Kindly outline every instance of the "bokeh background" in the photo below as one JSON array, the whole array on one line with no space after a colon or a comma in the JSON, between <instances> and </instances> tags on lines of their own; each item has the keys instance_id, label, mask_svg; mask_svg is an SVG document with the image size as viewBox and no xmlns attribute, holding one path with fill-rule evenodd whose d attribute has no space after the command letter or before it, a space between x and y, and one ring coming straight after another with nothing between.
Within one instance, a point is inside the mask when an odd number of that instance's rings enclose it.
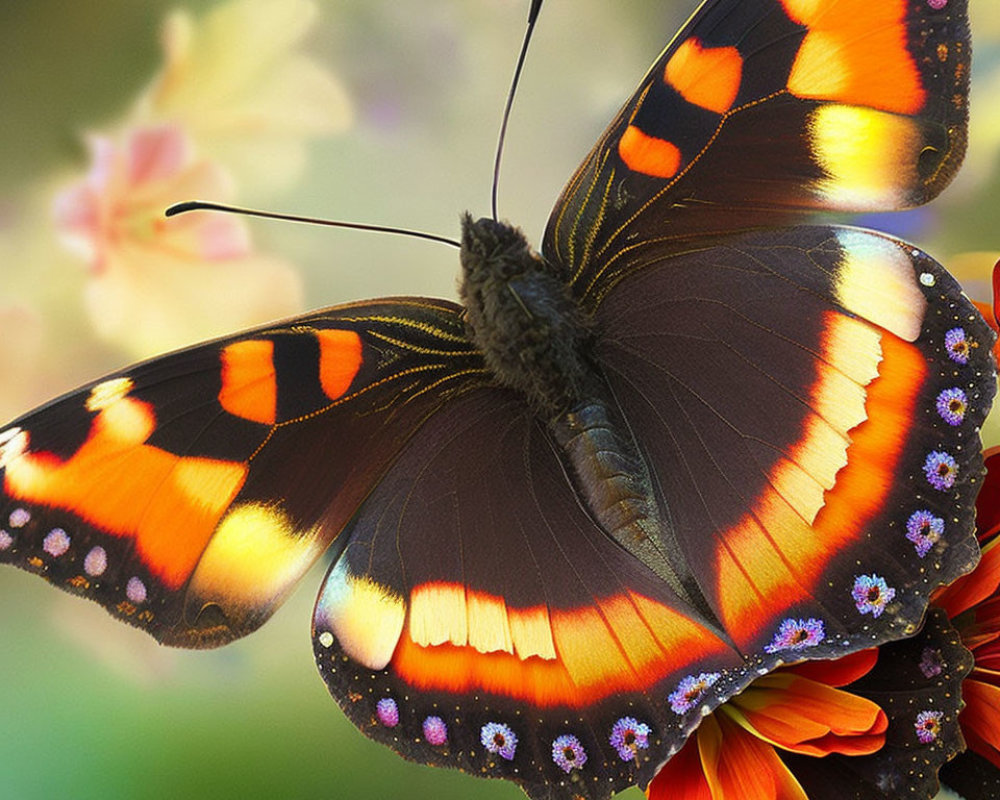
<instances>
[{"instance_id":1,"label":"bokeh background","mask_svg":"<svg viewBox=\"0 0 1000 800\"><path fill-rule=\"evenodd\" d=\"M241 226L253 263L165 262L118 250L120 236L151 237L141 210L121 227L90 229L89 258L80 256L79 232L52 211L58 195L79 186L93 163L88 143L97 135L120 147L138 126L177 118L197 153L224 169L226 199L276 210L411 227L456 237L460 211L487 215L493 154L501 109L523 29L527 0L315 0L187 0L93 0L87 3L0 3L0 420L6 421L49 397L144 355L286 314L334 303L395 293L455 297L457 257L451 248L393 237L264 222ZM309 639L310 610L325 567L320 564L271 622L250 638L218 651L192 653L161 648L144 635L113 622L96 606L64 595L25 573L6 569L0 576L0 794L5 798L455 798L518 798L517 787L412 765L364 738L343 717L315 672ZM500 210L538 242L553 201L571 172L676 28L692 12L695 0L547 0L512 117L500 191ZM1000 252L1000 6L993 0L971 0L976 57L970 154L959 180L929 209L861 221L905 235L959 274L975 299L988 300L988 276ZM183 67L165 73L164 30L169 16L174 57L184 41L192 48ZM296 36L273 46L289 8L294 9ZM207 111L197 103L231 95L243 104Z\"/></svg>"}]
</instances>

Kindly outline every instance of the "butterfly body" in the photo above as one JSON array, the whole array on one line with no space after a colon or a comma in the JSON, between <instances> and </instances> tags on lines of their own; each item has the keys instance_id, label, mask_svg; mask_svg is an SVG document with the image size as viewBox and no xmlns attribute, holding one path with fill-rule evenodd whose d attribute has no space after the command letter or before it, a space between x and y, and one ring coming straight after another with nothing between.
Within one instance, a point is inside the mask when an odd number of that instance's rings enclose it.
<instances>
[{"instance_id":1,"label":"butterfly body","mask_svg":"<svg viewBox=\"0 0 1000 800\"><path fill-rule=\"evenodd\" d=\"M567 283L554 266L532 251L522 233L509 225L486 219L475 221L467 216L463 221L462 252L463 281L460 289L471 339L477 346L498 383L516 390L543 415L553 418L584 401L587 395L594 392L598 377L585 352L591 338L589 321L570 292Z\"/></svg>"},{"instance_id":2,"label":"butterfly body","mask_svg":"<svg viewBox=\"0 0 1000 800\"><path fill-rule=\"evenodd\" d=\"M552 212L539 255L510 225L463 220L461 305L427 298L397 298L329 308L141 363L70 393L0 429L0 558L99 603L167 644L220 645L261 625L322 552L334 555L312 616L316 664L333 697L361 730L413 760L516 781L536 800L605 797L633 783L644 785L711 711L779 663L831 658L911 635L921 624L931 592L975 565L974 500L983 474L978 430L994 396L993 334L941 265L915 247L872 231L803 223L812 209L861 211L923 203L947 184L964 151L969 37L965 0L707 0L658 60L569 183ZM911 782L909 750L890 765ZM930 796L933 774L914 789Z\"/></svg>"},{"instance_id":3,"label":"butterfly body","mask_svg":"<svg viewBox=\"0 0 1000 800\"><path fill-rule=\"evenodd\" d=\"M664 553L664 538L652 492L652 482L606 385L589 351L593 343L593 322L569 291L564 274L532 251L520 230L489 219L473 221L467 216L463 221L462 261L464 280L460 289L470 336L498 384L515 390L541 417L566 457L568 469L583 503L606 532L680 590L680 581Z\"/></svg>"}]
</instances>

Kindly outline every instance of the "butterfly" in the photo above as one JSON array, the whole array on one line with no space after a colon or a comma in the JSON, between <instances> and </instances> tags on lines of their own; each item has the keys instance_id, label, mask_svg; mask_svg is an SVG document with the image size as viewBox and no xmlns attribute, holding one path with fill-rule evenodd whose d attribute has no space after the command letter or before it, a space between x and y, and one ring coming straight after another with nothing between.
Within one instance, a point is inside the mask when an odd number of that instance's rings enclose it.
<instances>
[{"instance_id":1,"label":"butterfly","mask_svg":"<svg viewBox=\"0 0 1000 800\"><path fill-rule=\"evenodd\" d=\"M809 221L811 212L906 208L932 199L953 177L965 149L970 41L965 0L706 0L656 62L563 190L537 253L511 225L467 216L462 221L462 305L428 298L395 298L331 307L150 360L94 381L0 428L0 558L99 604L166 644L195 648L219 646L259 628L324 552L333 559L313 611L312 638L319 673L349 718L366 734L412 760L517 782L532 798L604 797L634 783L645 785L710 711L781 662L837 656L912 634L920 625L930 592L974 566L973 505L983 475L978 430L994 396L993 334L944 269L919 249L882 234Z\"/></svg>"}]
</instances>

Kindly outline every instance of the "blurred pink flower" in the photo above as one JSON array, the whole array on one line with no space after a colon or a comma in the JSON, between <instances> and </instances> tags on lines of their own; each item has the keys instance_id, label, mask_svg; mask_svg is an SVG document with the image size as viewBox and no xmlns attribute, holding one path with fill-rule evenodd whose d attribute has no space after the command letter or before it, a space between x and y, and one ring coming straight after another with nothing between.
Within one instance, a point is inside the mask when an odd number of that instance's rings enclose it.
<instances>
[{"instance_id":1,"label":"blurred pink flower","mask_svg":"<svg viewBox=\"0 0 1000 800\"><path fill-rule=\"evenodd\" d=\"M120 141L101 136L91 137L92 165L86 177L57 194L54 206L55 223L63 241L87 261L91 274L86 293L88 311L97 333L139 357L298 311L301 303L301 286L295 271L278 260L253 253L245 221L218 213L194 213L168 219L162 214L171 203L197 198L225 201L232 195L231 183L221 167L196 157L190 139L175 125L127 129Z\"/></svg>"},{"instance_id":2,"label":"blurred pink flower","mask_svg":"<svg viewBox=\"0 0 1000 800\"><path fill-rule=\"evenodd\" d=\"M203 160L194 160L190 140L177 127L162 126L153 128L140 128L127 133L122 146L105 136L90 137L92 157L90 170L85 178L57 195L54 208L56 222L62 239L68 246L86 259L94 275L102 275L123 246L142 245L160 248L190 259L221 259L245 254L249 247L244 227L238 218L219 214L189 215L167 220L162 212L172 202L199 197L229 197L232 193L229 179L219 167Z\"/></svg>"}]
</instances>

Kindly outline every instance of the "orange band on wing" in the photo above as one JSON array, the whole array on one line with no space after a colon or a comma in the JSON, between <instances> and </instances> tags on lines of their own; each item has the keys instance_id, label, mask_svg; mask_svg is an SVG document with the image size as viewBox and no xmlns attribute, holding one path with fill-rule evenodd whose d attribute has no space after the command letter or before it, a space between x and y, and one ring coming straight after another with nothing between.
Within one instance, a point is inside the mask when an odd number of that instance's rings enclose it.
<instances>
[{"instance_id":1,"label":"orange band on wing","mask_svg":"<svg viewBox=\"0 0 1000 800\"><path fill-rule=\"evenodd\" d=\"M851 430L845 466L837 472L834 485L823 494L823 503L811 519L779 493L779 475L771 476L771 486L755 501L752 512L724 534L717 550L717 594L724 625L742 643L752 640L762 624L766 624L811 593L832 559L859 538L866 525L880 511L896 477L899 461L915 415L915 405L928 370L919 350L885 330L880 337L883 358L876 378L866 386L865 420ZM811 435L807 426L804 437Z\"/></svg>"},{"instance_id":2,"label":"orange band on wing","mask_svg":"<svg viewBox=\"0 0 1000 800\"><path fill-rule=\"evenodd\" d=\"M133 398L125 397L107 405L94 419L89 437L73 456L63 461L48 453L27 451L6 466L4 489L11 498L67 510L111 535L134 538L138 554L147 568L171 590L180 587L192 572L224 512L242 486L247 469L245 464L202 458L180 457L142 442L155 430L155 418L151 405Z\"/></svg>"},{"instance_id":3,"label":"orange band on wing","mask_svg":"<svg viewBox=\"0 0 1000 800\"><path fill-rule=\"evenodd\" d=\"M677 174L681 161L681 153L677 146L669 141L649 136L633 125L629 125L619 141L618 148L620 157L629 169L654 177L663 178L671 178Z\"/></svg>"},{"instance_id":4,"label":"orange band on wing","mask_svg":"<svg viewBox=\"0 0 1000 800\"><path fill-rule=\"evenodd\" d=\"M893 334L882 332L883 359L878 378L869 385L866 406L868 419L851 432L852 443L848 449L848 465L838 474L836 486L826 494L826 502L815 523L818 541L831 541L830 550L834 551L839 545L834 542L839 532L845 539L855 539L862 529L880 510L897 477L897 467L914 420L918 418L916 402L927 376L927 363L917 349Z\"/></svg>"},{"instance_id":5,"label":"orange band on wing","mask_svg":"<svg viewBox=\"0 0 1000 800\"><path fill-rule=\"evenodd\" d=\"M222 387L218 396L219 402L226 411L238 417L265 424L274 424L276 420L277 398L277 385L273 359L273 342L266 339L255 339L236 342L225 347L221 353L221 375Z\"/></svg>"},{"instance_id":6,"label":"orange band on wing","mask_svg":"<svg viewBox=\"0 0 1000 800\"><path fill-rule=\"evenodd\" d=\"M570 611L548 611L555 651L550 659L534 655L522 657L515 651L482 652L471 646L461 646L450 643L423 646L414 642L411 631L404 631L393 657L393 666L399 676L417 689L455 692L484 691L524 700L542 708L563 705L581 707L620 692L642 690L697 660L708 661L730 653L729 646L700 624L659 602L631 593L597 601L594 605ZM512 619L530 615L533 628L546 618L533 608L522 612L509 608ZM461 593L475 595L457 585L448 605ZM441 584L436 584L435 595L446 597Z\"/></svg>"},{"instance_id":7,"label":"orange band on wing","mask_svg":"<svg viewBox=\"0 0 1000 800\"><path fill-rule=\"evenodd\" d=\"M349 388L362 364L362 344L359 335L355 331L330 329L315 331L320 347L320 365L319 372L321 385L325 394L332 400L340 398Z\"/></svg>"},{"instance_id":8,"label":"orange band on wing","mask_svg":"<svg viewBox=\"0 0 1000 800\"><path fill-rule=\"evenodd\" d=\"M684 41L666 64L664 75L665 82L673 87L688 102L723 115L731 108L737 96L741 82L743 61L736 47L702 48L697 38Z\"/></svg>"},{"instance_id":9,"label":"orange band on wing","mask_svg":"<svg viewBox=\"0 0 1000 800\"><path fill-rule=\"evenodd\" d=\"M781 0L788 17L809 28L796 56L788 81L788 90L797 97L831 101L905 114L916 114L924 106L926 95L919 70L907 47L907 0L840 0L834 3L818 3L814 0Z\"/></svg>"}]
</instances>

